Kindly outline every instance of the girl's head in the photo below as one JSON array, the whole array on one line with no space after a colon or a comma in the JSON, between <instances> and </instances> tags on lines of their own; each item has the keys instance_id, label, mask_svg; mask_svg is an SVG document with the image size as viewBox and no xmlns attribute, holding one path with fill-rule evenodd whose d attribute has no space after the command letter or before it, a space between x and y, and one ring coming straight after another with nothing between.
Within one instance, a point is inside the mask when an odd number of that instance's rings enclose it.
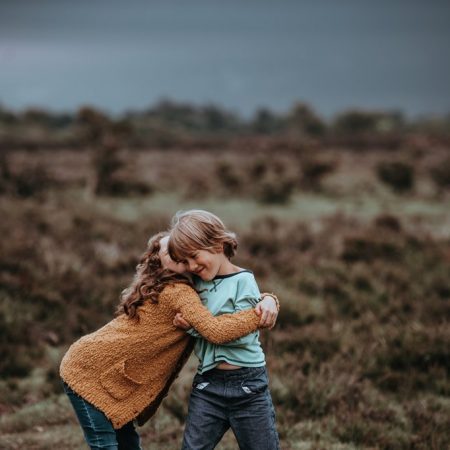
<instances>
[{"instance_id":1,"label":"girl's head","mask_svg":"<svg viewBox=\"0 0 450 450\"><path fill-rule=\"evenodd\" d=\"M182 274L187 270L184 264L176 263L170 259L167 251L167 247L169 236L168 232L160 232L149 239L146 250L141 257L136 269L136 273L132 282L129 287L122 292L121 297L121 302L117 311L119 314L124 313L131 317L135 317L137 308L147 300L157 304L159 295L164 288L168 285L177 282L182 282L187 284L191 284L190 278Z\"/></svg>"},{"instance_id":2,"label":"girl's head","mask_svg":"<svg viewBox=\"0 0 450 450\"><path fill-rule=\"evenodd\" d=\"M207 211L201 210L191 210L187 211L179 211L173 218L168 249L171 257L174 261L186 263L188 270L198 275L204 279L213 279L219 271L224 262L229 261L231 257L235 255L237 247L237 242L236 235L228 230L219 217Z\"/></svg>"}]
</instances>

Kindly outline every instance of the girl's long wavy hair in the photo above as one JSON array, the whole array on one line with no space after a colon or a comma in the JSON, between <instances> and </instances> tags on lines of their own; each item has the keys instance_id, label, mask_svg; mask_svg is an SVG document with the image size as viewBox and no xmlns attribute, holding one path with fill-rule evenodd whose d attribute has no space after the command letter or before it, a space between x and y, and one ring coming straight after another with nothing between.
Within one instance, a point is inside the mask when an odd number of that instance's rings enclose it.
<instances>
[{"instance_id":1,"label":"girl's long wavy hair","mask_svg":"<svg viewBox=\"0 0 450 450\"><path fill-rule=\"evenodd\" d=\"M159 255L161 239L169 234L166 232L160 232L149 239L146 250L141 257L136 269L136 273L130 286L122 291L121 296L121 301L116 312L118 315L125 314L131 318L135 318L137 314L137 308L147 300L157 304L159 295L166 286L175 283L183 283L192 286L192 282L187 275L179 274L167 269L163 268Z\"/></svg>"}]
</instances>

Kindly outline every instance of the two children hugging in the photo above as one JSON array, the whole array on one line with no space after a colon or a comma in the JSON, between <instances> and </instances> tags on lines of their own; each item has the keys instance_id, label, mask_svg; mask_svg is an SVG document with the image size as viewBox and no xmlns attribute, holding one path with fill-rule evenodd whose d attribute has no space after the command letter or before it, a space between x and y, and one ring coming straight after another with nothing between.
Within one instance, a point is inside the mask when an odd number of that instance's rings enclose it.
<instances>
[{"instance_id":1,"label":"two children hugging","mask_svg":"<svg viewBox=\"0 0 450 450\"><path fill-rule=\"evenodd\" d=\"M271 328L275 322L279 307L276 296L267 294L261 302L259 289L251 272L230 262L237 249L236 235L226 229L222 221L212 213L200 210L176 213L169 233L158 233L149 240L146 252L142 256L132 283L123 293L117 317L100 329L76 341L63 358L60 371L64 386L82 427L87 443L94 449L140 449L140 441L132 420L142 425L154 414L193 349L199 361L198 371L194 378L183 441L182 449L213 449L228 429L232 428L241 449L279 449L275 415L269 391L264 354L259 341L258 328Z\"/></svg>"}]
</instances>

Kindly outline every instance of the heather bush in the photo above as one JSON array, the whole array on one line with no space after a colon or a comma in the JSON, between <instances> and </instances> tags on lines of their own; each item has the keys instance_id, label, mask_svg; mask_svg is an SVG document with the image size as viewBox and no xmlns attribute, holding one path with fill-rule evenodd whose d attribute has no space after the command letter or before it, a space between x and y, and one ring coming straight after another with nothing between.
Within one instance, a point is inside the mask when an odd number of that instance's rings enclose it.
<instances>
[{"instance_id":1,"label":"heather bush","mask_svg":"<svg viewBox=\"0 0 450 450\"><path fill-rule=\"evenodd\" d=\"M26 198L41 195L50 188L58 185L50 176L45 166L39 163L31 164L24 166L19 169L12 170L6 154L0 155L0 193L6 193L15 196Z\"/></svg>"},{"instance_id":2,"label":"heather bush","mask_svg":"<svg viewBox=\"0 0 450 450\"><path fill-rule=\"evenodd\" d=\"M219 182L221 186L227 194L237 194L242 187L244 180L239 172L235 166L228 161L222 160L217 163L215 171Z\"/></svg>"},{"instance_id":3,"label":"heather bush","mask_svg":"<svg viewBox=\"0 0 450 450\"><path fill-rule=\"evenodd\" d=\"M214 189L214 181L218 181L218 190L227 196L233 195L252 198L264 204L284 204L289 202L295 190L297 183L297 173L282 160L278 160L271 157L267 158L258 157L252 159L244 164L237 164L228 160L222 160L217 163L215 170L216 180L211 180L210 184ZM202 176L205 183L208 177Z\"/></svg>"},{"instance_id":4,"label":"heather bush","mask_svg":"<svg viewBox=\"0 0 450 450\"><path fill-rule=\"evenodd\" d=\"M95 185L94 192L98 195L114 193L117 188L117 184L114 175L121 168L123 164L118 155L118 146L114 141L110 141L98 147L94 153L93 158L93 164L95 172Z\"/></svg>"},{"instance_id":5,"label":"heather bush","mask_svg":"<svg viewBox=\"0 0 450 450\"><path fill-rule=\"evenodd\" d=\"M277 325L281 328L286 328L297 327L301 325L310 318L305 316L307 315L300 314L296 308L291 306L288 303L287 305L283 305L283 307L280 311L277 320Z\"/></svg>"},{"instance_id":6,"label":"heather bush","mask_svg":"<svg viewBox=\"0 0 450 450\"><path fill-rule=\"evenodd\" d=\"M398 161L393 162L382 162L378 164L376 170L379 180L386 184L395 191L400 193L408 191L412 189L414 184L414 168L409 164Z\"/></svg>"},{"instance_id":7,"label":"heather bush","mask_svg":"<svg viewBox=\"0 0 450 450\"><path fill-rule=\"evenodd\" d=\"M441 190L450 188L450 157L442 161L438 164L431 168L430 173L432 179L438 188Z\"/></svg>"},{"instance_id":8,"label":"heather bush","mask_svg":"<svg viewBox=\"0 0 450 450\"><path fill-rule=\"evenodd\" d=\"M105 139L103 143L94 150L92 162L95 174L94 183L94 191L96 195L125 196L135 196L151 194L155 189L152 185L136 178L132 175L124 176L125 164L119 155L119 149L118 142L113 139Z\"/></svg>"},{"instance_id":9,"label":"heather bush","mask_svg":"<svg viewBox=\"0 0 450 450\"><path fill-rule=\"evenodd\" d=\"M0 376L5 378L12 377L23 377L29 374L33 367L33 360L40 356L40 348L35 345L33 337L30 333L31 320L27 319L12 317L12 311L5 311L6 308L10 306L10 302L6 303L5 298L5 293L2 296L2 309L0 312L0 351L2 355L0 362ZM20 316L20 311L14 311L14 315Z\"/></svg>"},{"instance_id":10,"label":"heather bush","mask_svg":"<svg viewBox=\"0 0 450 450\"><path fill-rule=\"evenodd\" d=\"M203 178L196 179L190 179L184 191L184 198L188 200L195 200L204 199L210 195L212 188L210 180Z\"/></svg>"},{"instance_id":11,"label":"heather bush","mask_svg":"<svg viewBox=\"0 0 450 450\"><path fill-rule=\"evenodd\" d=\"M394 235L394 237L381 236L377 234L368 234L370 235L352 236L345 237L343 245L342 259L347 262L366 261L372 261L378 258L390 261L398 260L401 256L401 251L400 244Z\"/></svg>"},{"instance_id":12,"label":"heather bush","mask_svg":"<svg viewBox=\"0 0 450 450\"><path fill-rule=\"evenodd\" d=\"M448 396L449 392L446 380L450 373L450 353L448 347L449 333L444 326L433 329L426 329L418 325L413 329L408 328L400 333L396 330L387 329L390 333L386 335L384 341L377 346L372 354L372 358L367 363L366 373L381 389L398 393L402 390L407 396L424 390L433 392L439 395ZM405 371L409 373L408 379L404 378Z\"/></svg>"},{"instance_id":13,"label":"heather bush","mask_svg":"<svg viewBox=\"0 0 450 450\"><path fill-rule=\"evenodd\" d=\"M374 223L375 227L381 230L380 231L384 230L383 229L391 230L396 232L400 232L402 230L402 226L400 220L396 216L389 214L380 214L375 218Z\"/></svg>"},{"instance_id":14,"label":"heather bush","mask_svg":"<svg viewBox=\"0 0 450 450\"><path fill-rule=\"evenodd\" d=\"M301 161L301 170L302 174L301 181L301 186L307 189L320 190L323 178L334 171L336 166L335 162L309 158L307 158Z\"/></svg>"},{"instance_id":15,"label":"heather bush","mask_svg":"<svg viewBox=\"0 0 450 450\"><path fill-rule=\"evenodd\" d=\"M260 202L270 204L284 204L289 202L295 187L295 182L294 180L282 177L280 178L273 174L265 177L256 185L255 192L256 197Z\"/></svg>"}]
</instances>

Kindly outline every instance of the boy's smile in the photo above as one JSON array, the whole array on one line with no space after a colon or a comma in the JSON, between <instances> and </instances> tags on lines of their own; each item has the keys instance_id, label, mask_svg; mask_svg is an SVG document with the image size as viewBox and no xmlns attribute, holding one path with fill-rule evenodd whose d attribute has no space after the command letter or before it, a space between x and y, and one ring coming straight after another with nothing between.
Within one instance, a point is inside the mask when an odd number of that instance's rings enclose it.
<instances>
[{"instance_id":1,"label":"boy's smile","mask_svg":"<svg viewBox=\"0 0 450 450\"><path fill-rule=\"evenodd\" d=\"M208 251L204 250L198 250L191 256L186 258L186 264L189 271L194 274L206 281L213 279L217 274L219 270L221 265L221 261L220 254L212 253Z\"/></svg>"},{"instance_id":2,"label":"boy's smile","mask_svg":"<svg viewBox=\"0 0 450 450\"><path fill-rule=\"evenodd\" d=\"M205 250L197 250L191 257L187 257L185 263L187 265L188 271L198 276L205 281L209 281L213 279L218 275L223 275L232 273L239 269L230 262L223 252L215 253Z\"/></svg>"}]
</instances>

